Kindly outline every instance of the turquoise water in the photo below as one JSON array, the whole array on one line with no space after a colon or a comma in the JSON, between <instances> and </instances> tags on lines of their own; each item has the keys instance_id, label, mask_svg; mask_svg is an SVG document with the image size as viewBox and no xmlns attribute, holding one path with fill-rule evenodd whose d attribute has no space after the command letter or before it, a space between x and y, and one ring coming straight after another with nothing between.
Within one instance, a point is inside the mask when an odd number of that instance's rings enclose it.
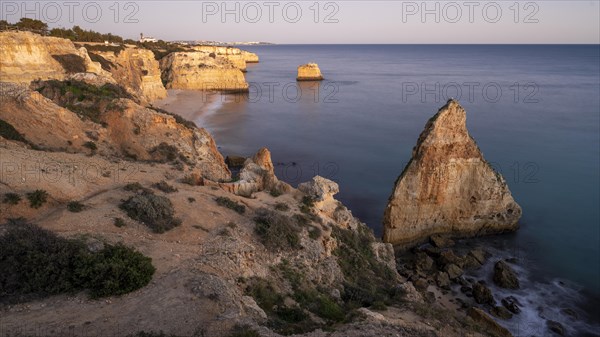
<instances>
[{"instance_id":1,"label":"turquoise water","mask_svg":"<svg viewBox=\"0 0 600 337\"><path fill-rule=\"evenodd\" d=\"M600 47L596 45L553 46L417 45L321 45L307 46L290 45L253 47L248 49L259 54L261 63L248 66L247 80L252 83L249 97L222 96L224 104L216 114L206 119L204 125L211 131L224 154L252 155L258 148L265 146L271 149L278 176L294 185L318 174L339 182L341 191L338 196L359 218L380 234L383 211L396 179L409 159L414 145L426 122L449 97L457 98L467 111L467 125L487 160L504 175L516 200L523 208L522 227L517 233L494 237L481 242L496 246L507 255L522 258L524 266L529 272L531 285L567 283L586 299L596 300L600 294L599 172L600 132ZM301 83L302 95L296 98L296 66L311 61L318 63L326 79L317 88L315 83Z\"/></svg>"}]
</instances>

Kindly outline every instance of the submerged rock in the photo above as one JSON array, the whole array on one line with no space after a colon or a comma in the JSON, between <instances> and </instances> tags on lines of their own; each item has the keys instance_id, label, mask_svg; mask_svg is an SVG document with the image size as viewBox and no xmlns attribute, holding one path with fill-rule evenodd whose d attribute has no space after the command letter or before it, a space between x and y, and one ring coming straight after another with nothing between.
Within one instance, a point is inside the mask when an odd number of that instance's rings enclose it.
<instances>
[{"instance_id":1,"label":"submerged rock","mask_svg":"<svg viewBox=\"0 0 600 337\"><path fill-rule=\"evenodd\" d=\"M491 291L486 285L480 282L477 282L473 284L473 296L476 302L480 304L485 304L494 305L495 301Z\"/></svg>"},{"instance_id":2,"label":"submerged rock","mask_svg":"<svg viewBox=\"0 0 600 337\"><path fill-rule=\"evenodd\" d=\"M300 81L318 81L323 80L323 77L319 68L317 64L315 63L307 63L309 64L302 65L298 67L298 73L297 80Z\"/></svg>"},{"instance_id":3,"label":"submerged rock","mask_svg":"<svg viewBox=\"0 0 600 337\"><path fill-rule=\"evenodd\" d=\"M384 215L384 241L397 245L408 246L425 240L430 236L438 234L459 237L489 234L516 230L522 212L520 207L514 200L503 177L492 168L484 158L473 138L469 135L466 125L466 112L456 101L451 100L428 121L416 144L410 161L396 182Z\"/></svg>"}]
</instances>

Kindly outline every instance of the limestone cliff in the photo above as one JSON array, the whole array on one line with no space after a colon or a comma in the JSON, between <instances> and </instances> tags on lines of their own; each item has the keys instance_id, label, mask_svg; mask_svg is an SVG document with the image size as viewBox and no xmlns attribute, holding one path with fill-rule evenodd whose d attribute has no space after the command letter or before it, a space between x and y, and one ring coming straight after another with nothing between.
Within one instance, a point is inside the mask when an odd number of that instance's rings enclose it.
<instances>
[{"instance_id":1,"label":"limestone cliff","mask_svg":"<svg viewBox=\"0 0 600 337\"><path fill-rule=\"evenodd\" d=\"M74 73L90 72L106 76L110 76L108 72L103 71L100 64L91 60L85 48L77 49L71 40L53 37L45 37L29 32L16 32L6 31L0 33L0 78L2 82L28 83L37 79L54 79L61 80Z\"/></svg>"},{"instance_id":2,"label":"limestone cliff","mask_svg":"<svg viewBox=\"0 0 600 337\"><path fill-rule=\"evenodd\" d=\"M0 109L0 119L10 124L31 143L40 149L45 150L90 153L108 157L132 158L139 160L169 163L182 170L186 169L190 171L212 180L229 180L230 173L210 134L205 130L182 122L170 114L141 106L120 91L118 86L106 83L101 85L102 81L88 77L74 76L101 86L96 86L75 80L65 81L42 81L31 84L37 91L31 90L25 86L11 83L4 83L0 86L2 102Z\"/></svg>"},{"instance_id":3,"label":"limestone cliff","mask_svg":"<svg viewBox=\"0 0 600 337\"><path fill-rule=\"evenodd\" d=\"M162 79L168 89L214 90L233 92L244 92L248 91L248 85L241 70L226 58L217 56L212 57L203 52L176 52L168 55L161 60L160 65L162 73Z\"/></svg>"},{"instance_id":4,"label":"limestone cliff","mask_svg":"<svg viewBox=\"0 0 600 337\"><path fill-rule=\"evenodd\" d=\"M440 234L452 236L470 236L516 230L521 213L521 208L513 199L506 183L502 176L493 170L485 160L473 138L469 135L466 125L466 112L456 101L450 100L426 125L417 142L410 161L396 182L384 215L384 241L399 245L407 245L419 242L434 234Z\"/></svg>"},{"instance_id":5,"label":"limestone cliff","mask_svg":"<svg viewBox=\"0 0 600 337\"><path fill-rule=\"evenodd\" d=\"M138 97L143 101L149 102L164 98L168 95L161 79L161 74L158 61L156 60L152 51L146 49L125 47L121 50L113 51L89 46L89 53L92 57L101 61L103 68L112 74L113 78L126 88L129 92Z\"/></svg>"},{"instance_id":6,"label":"limestone cliff","mask_svg":"<svg viewBox=\"0 0 600 337\"><path fill-rule=\"evenodd\" d=\"M228 56L226 57L234 56L238 56L242 58L245 62L250 63L259 63L259 58L257 54L243 50L233 47L209 46L194 46L193 48L194 50L208 53L213 53L219 56Z\"/></svg>"},{"instance_id":7,"label":"limestone cliff","mask_svg":"<svg viewBox=\"0 0 600 337\"><path fill-rule=\"evenodd\" d=\"M298 67L298 71L297 80L300 81L314 81L323 80L323 77L319 68L317 64L315 63L307 63L309 64L302 65Z\"/></svg>"}]
</instances>

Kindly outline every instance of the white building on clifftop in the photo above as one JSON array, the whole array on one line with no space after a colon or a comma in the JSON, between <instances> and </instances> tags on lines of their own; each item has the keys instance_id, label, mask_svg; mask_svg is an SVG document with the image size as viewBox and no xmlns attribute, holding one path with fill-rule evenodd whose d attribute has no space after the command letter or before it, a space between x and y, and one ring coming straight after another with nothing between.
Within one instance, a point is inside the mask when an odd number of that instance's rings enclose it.
<instances>
[{"instance_id":1,"label":"white building on clifftop","mask_svg":"<svg viewBox=\"0 0 600 337\"><path fill-rule=\"evenodd\" d=\"M148 42L157 42L159 41L155 38L151 37L144 37L144 34L142 33L140 33L140 38L139 42L141 43Z\"/></svg>"}]
</instances>

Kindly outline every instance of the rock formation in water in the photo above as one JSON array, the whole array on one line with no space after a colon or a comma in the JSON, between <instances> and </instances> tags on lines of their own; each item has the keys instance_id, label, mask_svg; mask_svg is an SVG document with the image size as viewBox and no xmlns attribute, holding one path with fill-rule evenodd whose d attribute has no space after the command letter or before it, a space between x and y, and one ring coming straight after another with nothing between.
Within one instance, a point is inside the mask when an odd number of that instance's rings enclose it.
<instances>
[{"instance_id":1,"label":"rock formation in water","mask_svg":"<svg viewBox=\"0 0 600 337\"><path fill-rule=\"evenodd\" d=\"M251 197L253 193L261 191L267 191L278 194L286 193L292 190L291 186L284 182L278 180L274 172L274 166L272 165L270 150L263 148L258 151L256 155L251 158L246 159L244 165L239 174L239 180L231 183L218 183L219 187L234 194L247 197Z\"/></svg>"},{"instance_id":2,"label":"rock formation in water","mask_svg":"<svg viewBox=\"0 0 600 337\"><path fill-rule=\"evenodd\" d=\"M126 88L129 92L138 97L143 101L150 102L164 98L168 95L161 79L161 74L158 61L156 60L152 51L146 49L138 48L124 47L113 51L109 49L103 50L102 46L95 48L90 45L88 52L93 59L98 60L104 70L110 72L115 80Z\"/></svg>"},{"instance_id":3,"label":"rock formation in water","mask_svg":"<svg viewBox=\"0 0 600 337\"><path fill-rule=\"evenodd\" d=\"M168 89L212 90L232 92L248 92L248 85L242 71L226 58L214 55L210 56L203 52L176 52L168 55L159 61L162 73L162 79Z\"/></svg>"},{"instance_id":4,"label":"rock formation in water","mask_svg":"<svg viewBox=\"0 0 600 337\"><path fill-rule=\"evenodd\" d=\"M37 79L54 79L61 80L74 73L90 72L110 77L110 74L102 69L100 64L91 60L85 48L76 48L71 40L53 37L46 37L29 32L4 31L0 33L0 78L2 82L27 83Z\"/></svg>"},{"instance_id":5,"label":"rock formation in water","mask_svg":"<svg viewBox=\"0 0 600 337\"><path fill-rule=\"evenodd\" d=\"M428 121L413 150L412 157L397 181L384 214L384 241L403 246L417 243L425 240L432 235L438 234L450 236L470 236L513 231L518 228L518 221L521 215L521 208L514 200L503 177L487 163L473 138L469 135L466 125L466 112L456 101L451 100Z\"/></svg>"},{"instance_id":6,"label":"rock formation in water","mask_svg":"<svg viewBox=\"0 0 600 337\"><path fill-rule=\"evenodd\" d=\"M307 63L309 64L302 65L298 67L298 71L297 80L300 81L318 81L323 80L323 77L319 68L317 64L315 63Z\"/></svg>"}]
</instances>

